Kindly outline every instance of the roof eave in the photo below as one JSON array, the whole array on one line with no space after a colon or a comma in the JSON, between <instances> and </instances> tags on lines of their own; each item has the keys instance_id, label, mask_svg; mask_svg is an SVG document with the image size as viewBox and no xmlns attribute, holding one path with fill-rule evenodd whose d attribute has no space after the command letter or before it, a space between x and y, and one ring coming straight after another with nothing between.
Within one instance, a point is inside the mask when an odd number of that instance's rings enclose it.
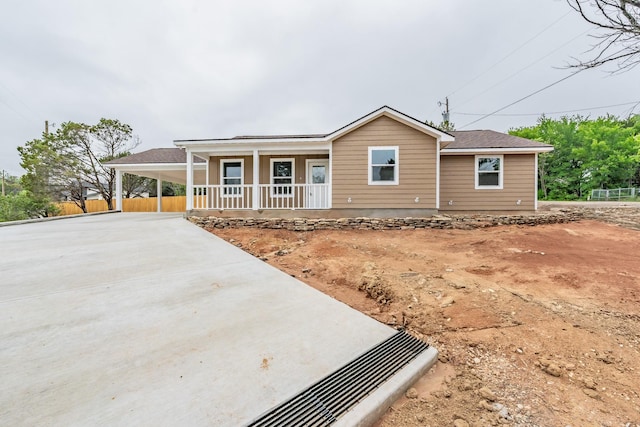
<instances>
[{"instance_id":1,"label":"roof eave","mask_svg":"<svg viewBox=\"0 0 640 427\"><path fill-rule=\"evenodd\" d=\"M447 148L441 149L441 154L446 155L455 155L474 154L497 153L532 154L554 151L552 146L547 146L545 147L535 147L501 148L497 147L487 148L461 148L457 149Z\"/></svg>"},{"instance_id":2,"label":"roof eave","mask_svg":"<svg viewBox=\"0 0 640 427\"><path fill-rule=\"evenodd\" d=\"M183 148L211 145L240 145L263 144L267 144L276 143L280 144L285 143L308 143L329 142L326 138L260 138L255 139L251 138L245 138L241 139L214 139L192 140L174 140L173 142L175 146Z\"/></svg>"},{"instance_id":3,"label":"roof eave","mask_svg":"<svg viewBox=\"0 0 640 427\"><path fill-rule=\"evenodd\" d=\"M122 171L131 170L175 170L186 169L186 163L182 162L178 163L138 163L116 164L105 164L108 168L116 170L124 170ZM194 168L205 168L207 163L201 162L194 162Z\"/></svg>"}]
</instances>

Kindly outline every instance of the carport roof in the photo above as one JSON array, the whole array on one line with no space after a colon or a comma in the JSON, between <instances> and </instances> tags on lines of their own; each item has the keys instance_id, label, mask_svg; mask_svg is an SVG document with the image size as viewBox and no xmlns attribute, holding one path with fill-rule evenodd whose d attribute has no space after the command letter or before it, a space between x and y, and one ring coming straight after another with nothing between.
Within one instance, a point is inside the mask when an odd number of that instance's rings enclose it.
<instances>
[{"instance_id":1,"label":"carport roof","mask_svg":"<svg viewBox=\"0 0 640 427\"><path fill-rule=\"evenodd\" d=\"M174 164L186 164L186 153L184 149L180 148L154 148L142 152L136 153L107 162L106 165L119 165L142 164L159 164L163 163ZM195 163L202 163L206 161L197 157L194 160Z\"/></svg>"}]
</instances>

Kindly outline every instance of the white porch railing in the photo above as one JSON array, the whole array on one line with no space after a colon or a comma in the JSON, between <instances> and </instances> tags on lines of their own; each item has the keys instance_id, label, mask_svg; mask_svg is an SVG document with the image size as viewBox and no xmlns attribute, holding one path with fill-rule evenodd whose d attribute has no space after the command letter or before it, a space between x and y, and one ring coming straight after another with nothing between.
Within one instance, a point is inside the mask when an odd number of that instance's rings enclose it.
<instances>
[{"instance_id":1,"label":"white porch railing","mask_svg":"<svg viewBox=\"0 0 640 427\"><path fill-rule=\"evenodd\" d=\"M231 185L227 186L215 185L203 186L205 185L196 185L194 188L194 200L193 198L194 209L215 209L219 210L228 209L252 209L252 203L253 185Z\"/></svg>"},{"instance_id":2,"label":"white porch railing","mask_svg":"<svg viewBox=\"0 0 640 427\"><path fill-rule=\"evenodd\" d=\"M200 185L194 186L194 195L193 204L194 209L231 210L254 209L328 209L330 205L329 184L299 184L281 185L261 184L257 185L258 191L257 206L253 207L253 199L254 185L249 184L245 185L210 185L206 186Z\"/></svg>"}]
</instances>

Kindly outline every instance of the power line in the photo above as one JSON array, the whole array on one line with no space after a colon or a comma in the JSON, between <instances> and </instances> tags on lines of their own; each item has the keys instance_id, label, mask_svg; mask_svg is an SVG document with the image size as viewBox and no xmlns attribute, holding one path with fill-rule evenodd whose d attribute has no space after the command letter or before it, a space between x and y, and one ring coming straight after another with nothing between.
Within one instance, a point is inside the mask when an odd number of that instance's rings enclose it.
<instances>
[{"instance_id":1,"label":"power line","mask_svg":"<svg viewBox=\"0 0 640 427\"><path fill-rule=\"evenodd\" d=\"M14 108L7 102L0 98L0 102L4 104L7 108L11 110L23 119L28 123L33 123L32 121L23 114Z\"/></svg>"},{"instance_id":2,"label":"power line","mask_svg":"<svg viewBox=\"0 0 640 427\"><path fill-rule=\"evenodd\" d=\"M514 73L505 78L481 92L470 98L458 105L458 106L462 106L467 104L471 101L488 92L494 88L501 85L505 83L512 78L534 65L538 63L544 59L550 56L567 45L590 31L591 30L587 30L582 32L568 41L546 54L540 57Z\"/></svg>"},{"instance_id":3,"label":"power line","mask_svg":"<svg viewBox=\"0 0 640 427\"><path fill-rule=\"evenodd\" d=\"M18 96L9 89L5 84L0 81L0 87L4 88L4 90L12 96L21 104L25 107L26 111L28 111L34 118L38 116L32 108L24 102L22 98ZM6 100L2 100L3 103L12 110L26 119L26 117L11 106Z\"/></svg>"},{"instance_id":4,"label":"power line","mask_svg":"<svg viewBox=\"0 0 640 427\"><path fill-rule=\"evenodd\" d=\"M640 104L640 100L631 102L601 106L587 108L568 110L562 111L558 111L535 113L518 113L492 114L495 116L505 117L530 116L539 116L549 114L557 114L572 113L584 111L589 111L598 109L602 109L615 107L624 106L635 104L636 105ZM477 113L459 112L453 111L452 114L471 116L483 116L488 113Z\"/></svg>"},{"instance_id":5,"label":"power line","mask_svg":"<svg viewBox=\"0 0 640 427\"><path fill-rule=\"evenodd\" d=\"M517 47L498 61L464 84L446 96L449 97L456 93L476 80L491 70L521 49L522 48L537 38L561 20L573 12L571 10L550 24L542 30L532 37Z\"/></svg>"},{"instance_id":6,"label":"power line","mask_svg":"<svg viewBox=\"0 0 640 427\"><path fill-rule=\"evenodd\" d=\"M478 122L510 107L541 92L574 76L585 70L582 69L578 69L578 70L554 82L547 85L542 88L535 91L513 102L490 113L486 114L479 118L471 122L466 124L459 129L461 129Z\"/></svg>"}]
</instances>

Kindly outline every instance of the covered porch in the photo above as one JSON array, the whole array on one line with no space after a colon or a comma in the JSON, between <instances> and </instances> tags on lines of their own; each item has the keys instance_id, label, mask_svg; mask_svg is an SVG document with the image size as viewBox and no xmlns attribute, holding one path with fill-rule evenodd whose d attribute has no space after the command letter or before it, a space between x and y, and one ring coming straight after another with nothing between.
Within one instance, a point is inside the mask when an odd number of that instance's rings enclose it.
<instances>
[{"instance_id":1,"label":"covered porch","mask_svg":"<svg viewBox=\"0 0 640 427\"><path fill-rule=\"evenodd\" d=\"M193 205L191 209L222 210L244 210L283 209L330 209L330 188L328 184L306 184L275 185L267 184L224 185L194 185Z\"/></svg>"},{"instance_id":2,"label":"covered porch","mask_svg":"<svg viewBox=\"0 0 640 427\"><path fill-rule=\"evenodd\" d=\"M326 210L332 207L331 170L331 148L329 144L311 144L305 139L306 145L283 140L247 145L243 139L230 141L191 141L183 147L176 141L177 148L149 150L109 162L108 166L116 171L116 209L123 210L123 175L127 173L157 179L158 202L157 210L162 212L162 183L166 181L186 185L186 211L190 213L194 211L229 211L300 210Z\"/></svg>"},{"instance_id":3,"label":"covered porch","mask_svg":"<svg viewBox=\"0 0 640 427\"><path fill-rule=\"evenodd\" d=\"M186 152L186 160L187 211L212 210L222 211L249 210L257 211L270 210L322 210L331 208L331 147L327 144L301 144L283 140L273 141L266 141L256 144L256 138L252 136L250 145L245 139L210 141L189 141L184 144ZM205 165L205 183L196 183L198 161ZM177 140L176 145L181 146L181 142Z\"/></svg>"}]
</instances>

